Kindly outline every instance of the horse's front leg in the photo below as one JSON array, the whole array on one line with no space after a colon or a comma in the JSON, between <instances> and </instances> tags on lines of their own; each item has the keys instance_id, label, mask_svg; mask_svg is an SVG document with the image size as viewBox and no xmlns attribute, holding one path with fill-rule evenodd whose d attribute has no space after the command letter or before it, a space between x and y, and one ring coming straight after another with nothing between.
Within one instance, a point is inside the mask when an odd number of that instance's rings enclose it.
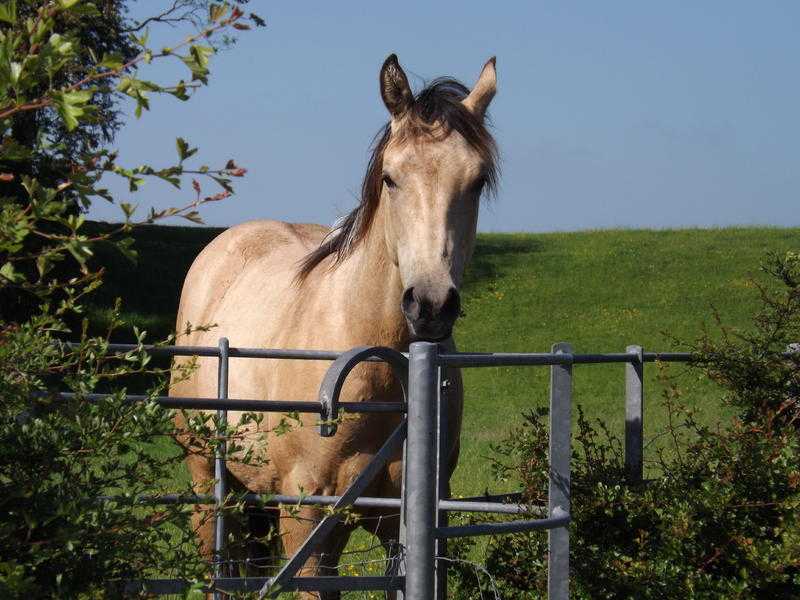
<instances>
[{"instance_id":1,"label":"horse's front leg","mask_svg":"<svg viewBox=\"0 0 800 600\"><path fill-rule=\"evenodd\" d=\"M215 528L214 518L208 507L196 506L192 514L191 520L192 528L198 538L200 555L204 562L209 563L213 560ZM203 495L207 494L213 489L214 481L214 470L213 463L203 456L191 453L186 460L186 465L191 477L194 494Z\"/></svg>"},{"instance_id":2,"label":"horse's front leg","mask_svg":"<svg viewBox=\"0 0 800 600\"><path fill-rule=\"evenodd\" d=\"M338 568L340 559L353 528L339 523L335 528L315 549L304 565L295 576L333 576L338 575ZM317 508L311 507L304 507L298 510L282 511L280 523L281 536L287 560L291 558L304 543L317 525L324 517L326 513ZM298 594L298 598L320 600L340 600L341 592L306 592Z\"/></svg>"}]
</instances>

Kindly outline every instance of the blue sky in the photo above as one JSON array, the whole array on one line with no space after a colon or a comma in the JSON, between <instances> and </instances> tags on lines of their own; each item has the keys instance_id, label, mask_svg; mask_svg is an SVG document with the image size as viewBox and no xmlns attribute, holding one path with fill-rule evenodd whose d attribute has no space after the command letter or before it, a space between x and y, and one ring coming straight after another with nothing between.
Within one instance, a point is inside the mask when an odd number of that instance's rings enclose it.
<instances>
[{"instance_id":1,"label":"blue sky","mask_svg":"<svg viewBox=\"0 0 800 600\"><path fill-rule=\"evenodd\" d=\"M483 207L479 227L485 231L544 231L618 227L671 227L739 225L800 225L800 76L800 2L536 2L270 3L253 0L251 7L268 21L268 28L244 33L236 47L213 58L211 83L186 104L170 98L155 99L152 113L130 120L115 142L123 163L172 164L176 135L200 147L200 160L213 166L233 157L250 171L237 185L237 196L202 210L207 224L229 225L255 218L328 223L355 204L371 138L388 117L378 95L378 71L387 54L396 51L415 88L438 75L453 75L471 86L488 56L497 55L498 93L490 109L503 167L499 197ZM149 183L136 198L119 187L118 199L138 202L142 207L180 205L191 195ZM163 81L184 75L179 64L151 68L150 75ZM118 210L97 204L90 214L96 218L115 220ZM154 32L157 45L180 39L181 31ZM148 0L135 9L155 12L156 3Z\"/></svg>"}]
</instances>

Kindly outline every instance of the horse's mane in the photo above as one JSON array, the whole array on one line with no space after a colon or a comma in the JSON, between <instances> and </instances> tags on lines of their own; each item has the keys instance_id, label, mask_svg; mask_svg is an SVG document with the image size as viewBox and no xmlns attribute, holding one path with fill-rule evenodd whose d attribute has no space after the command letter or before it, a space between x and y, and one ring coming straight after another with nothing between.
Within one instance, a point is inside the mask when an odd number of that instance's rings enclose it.
<instances>
[{"instance_id":1,"label":"horse's mane","mask_svg":"<svg viewBox=\"0 0 800 600\"><path fill-rule=\"evenodd\" d=\"M458 132L480 155L487 167L483 175L483 191L491 193L496 189L498 173L498 155L495 141L485 126L483 117L477 117L460 102L470 93L463 84L452 78L443 77L433 81L417 94L412 105L408 111L405 131L415 136L448 134L452 131ZM360 205L339 220L317 248L311 252L301 261L297 278L300 283L327 257L333 256L332 268L342 262L365 237L370 227L379 203L383 184L383 154L392 133L388 122L376 135L373 141L372 152L361 187Z\"/></svg>"}]
</instances>

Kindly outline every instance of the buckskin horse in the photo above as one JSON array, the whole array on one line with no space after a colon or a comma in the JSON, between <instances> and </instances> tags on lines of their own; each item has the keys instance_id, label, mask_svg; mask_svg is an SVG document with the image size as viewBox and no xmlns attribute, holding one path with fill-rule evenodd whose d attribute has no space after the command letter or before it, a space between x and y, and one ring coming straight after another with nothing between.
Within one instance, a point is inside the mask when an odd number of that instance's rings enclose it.
<instances>
[{"instance_id":1,"label":"buckskin horse","mask_svg":"<svg viewBox=\"0 0 800 600\"><path fill-rule=\"evenodd\" d=\"M485 124L485 112L496 91L495 58L486 62L472 91L452 78L438 78L414 95L395 55L390 55L380 70L379 89L391 119L378 134L362 185L359 205L332 228L259 219L232 227L213 240L195 260L184 282L177 319L178 331L187 324L217 324L212 331L195 331L180 341L187 345L214 345L220 335L228 337L232 346L244 347L345 350L357 346L386 346L406 352L411 341L429 339L453 347L452 329L460 313L459 286L474 247L480 198L497 184L497 147ZM321 439L315 428L318 416L305 414L301 426L279 437L271 431L282 417L268 412L260 423L245 423L245 444L267 460L261 466L228 460L228 477L233 488L256 493L340 495L399 423L400 415L362 414L341 423L335 436ZM314 399L328 365L318 361L232 359L230 366L230 397L248 399ZM385 363L360 364L350 375L340 397L344 401L401 401L402 389ZM301 574L333 575L353 526L341 525L307 562ZM303 506L295 517L280 512L280 535L286 554L291 555L312 530L323 509ZM200 358L198 367L186 380L174 380L170 394L189 398L216 395L216 358ZM450 372L449 468L451 474L458 457L463 397L460 374ZM366 493L376 496L398 497L401 483L401 456L391 460ZM190 454L186 461L196 490L207 491L214 479L213 464L206 455ZM213 523L198 512L194 518L204 558L211 557L213 545ZM375 533L386 546L397 538L397 520L388 515ZM235 427L243 413L230 412L228 421ZM176 418L179 429L186 424L181 413ZM339 598L339 593L327 593L324 598ZM360 514L375 516L379 511L364 511Z\"/></svg>"}]
</instances>

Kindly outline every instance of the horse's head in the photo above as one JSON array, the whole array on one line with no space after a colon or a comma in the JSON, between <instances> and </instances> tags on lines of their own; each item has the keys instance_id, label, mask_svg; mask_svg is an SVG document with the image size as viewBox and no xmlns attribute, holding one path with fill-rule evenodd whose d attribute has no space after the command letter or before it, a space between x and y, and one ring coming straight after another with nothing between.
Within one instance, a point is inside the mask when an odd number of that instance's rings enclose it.
<instances>
[{"instance_id":1,"label":"horse's head","mask_svg":"<svg viewBox=\"0 0 800 600\"><path fill-rule=\"evenodd\" d=\"M497 170L496 146L484 123L486 110L496 91L495 59L488 60L471 91L456 80L448 78L436 79L414 97L395 55L390 55L380 71L380 92L392 118L379 135L363 181L359 206L343 218L318 247L303 259L297 280L302 282L325 260L333 268L349 257L370 232L382 232L389 260L398 268L403 291L398 300L412 335L417 339L440 340L448 337L460 312L459 288L465 266L471 256L475 240L479 202L483 191L495 188ZM378 219L381 227L372 228Z\"/></svg>"},{"instance_id":2,"label":"horse's head","mask_svg":"<svg viewBox=\"0 0 800 600\"><path fill-rule=\"evenodd\" d=\"M485 111L496 91L495 59L486 63L474 88L470 91L454 79L435 80L414 98L406 76L393 54L385 61L380 73L380 91L391 118L377 149L364 188L371 184L373 193L380 193L388 256L398 267L403 288L401 307L413 336L419 339L439 340L449 337L460 312L459 290L465 266L471 257L475 242L479 202L484 189L494 186L496 175L496 150L494 142L484 125Z\"/></svg>"}]
</instances>

